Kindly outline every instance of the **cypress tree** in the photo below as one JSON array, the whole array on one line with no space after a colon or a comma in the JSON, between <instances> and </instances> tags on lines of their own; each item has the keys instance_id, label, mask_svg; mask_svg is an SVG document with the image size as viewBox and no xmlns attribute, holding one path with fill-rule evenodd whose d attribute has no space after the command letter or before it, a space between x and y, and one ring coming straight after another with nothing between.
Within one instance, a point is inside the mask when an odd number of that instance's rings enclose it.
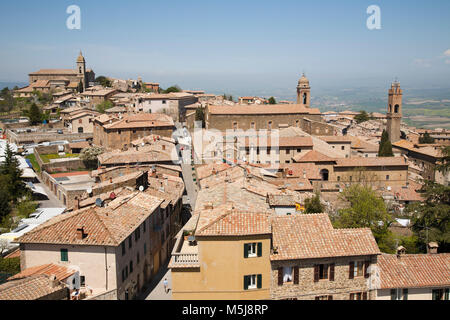
<instances>
[{"instance_id":1,"label":"cypress tree","mask_svg":"<svg viewBox=\"0 0 450 320\"><path fill-rule=\"evenodd\" d=\"M386 130L383 130L382 136L381 138L379 150L378 155L380 157L393 157L394 155L392 149L392 145L389 139L389 136Z\"/></svg>"}]
</instances>

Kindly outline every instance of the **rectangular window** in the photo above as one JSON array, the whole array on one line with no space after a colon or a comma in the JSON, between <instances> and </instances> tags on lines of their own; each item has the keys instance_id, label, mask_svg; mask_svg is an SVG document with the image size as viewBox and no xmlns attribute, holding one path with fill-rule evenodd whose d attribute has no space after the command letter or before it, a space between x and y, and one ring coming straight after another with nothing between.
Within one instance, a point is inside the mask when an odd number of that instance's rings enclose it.
<instances>
[{"instance_id":1,"label":"rectangular window","mask_svg":"<svg viewBox=\"0 0 450 320\"><path fill-rule=\"evenodd\" d=\"M283 283L291 283L293 279L292 277L293 269L292 267L284 267L283 270Z\"/></svg>"},{"instance_id":2,"label":"rectangular window","mask_svg":"<svg viewBox=\"0 0 450 320\"><path fill-rule=\"evenodd\" d=\"M319 265L319 278L320 280L327 279L328 279L328 265L326 264L323 264Z\"/></svg>"},{"instance_id":3,"label":"rectangular window","mask_svg":"<svg viewBox=\"0 0 450 320\"><path fill-rule=\"evenodd\" d=\"M247 243L249 244L244 244L244 258L262 257L262 243Z\"/></svg>"},{"instance_id":4,"label":"rectangular window","mask_svg":"<svg viewBox=\"0 0 450 320\"><path fill-rule=\"evenodd\" d=\"M141 263L140 262L140 256L138 252L137 254L137 264Z\"/></svg>"},{"instance_id":5,"label":"rectangular window","mask_svg":"<svg viewBox=\"0 0 450 320\"><path fill-rule=\"evenodd\" d=\"M81 287L85 287L85 276L80 276L80 285Z\"/></svg>"},{"instance_id":6,"label":"rectangular window","mask_svg":"<svg viewBox=\"0 0 450 320\"><path fill-rule=\"evenodd\" d=\"M145 242L144 244L144 255L148 254L147 253L147 246Z\"/></svg>"},{"instance_id":7,"label":"rectangular window","mask_svg":"<svg viewBox=\"0 0 450 320\"><path fill-rule=\"evenodd\" d=\"M258 283L261 278L261 276L259 275L246 275L248 276L244 276L244 290L248 290L255 289L259 288Z\"/></svg>"},{"instance_id":8,"label":"rectangular window","mask_svg":"<svg viewBox=\"0 0 450 320\"><path fill-rule=\"evenodd\" d=\"M122 249L122 256L125 255L126 251L126 246L124 241L121 245Z\"/></svg>"},{"instance_id":9,"label":"rectangular window","mask_svg":"<svg viewBox=\"0 0 450 320\"><path fill-rule=\"evenodd\" d=\"M390 176L388 175L386 175L386 180L390 180Z\"/></svg>"},{"instance_id":10,"label":"rectangular window","mask_svg":"<svg viewBox=\"0 0 450 320\"><path fill-rule=\"evenodd\" d=\"M449 289L435 289L433 290L432 291L432 300L449 300L449 292L448 294Z\"/></svg>"},{"instance_id":11,"label":"rectangular window","mask_svg":"<svg viewBox=\"0 0 450 320\"><path fill-rule=\"evenodd\" d=\"M316 296L315 300L333 300L333 296L331 295L327 296L329 295L324 295L326 296Z\"/></svg>"},{"instance_id":12,"label":"rectangular window","mask_svg":"<svg viewBox=\"0 0 450 320\"><path fill-rule=\"evenodd\" d=\"M146 231L146 228L147 220L145 220L143 224L143 233L147 232Z\"/></svg>"},{"instance_id":13,"label":"rectangular window","mask_svg":"<svg viewBox=\"0 0 450 320\"><path fill-rule=\"evenodd\" d=\"M61 260L62 262L66 262L70 261L68 259L68 249L61 249L60 252L61 256Z\"/></svg>"},{"instance_id":14,"label":"rectangular window","mask_svg":"<svg viewBox=\"0 0 450 320\"><path fill-rule=\"evenodd\" d=\"M131 236L128 238L129 242L129 248L132 248L132 236Z\"/></svg>"},{"instance_id":15,"label":"rectangular window","mask_svg":"<svg viewBox=\"0 0 450 320\"><path fill-rule=\"evenodd\" d=\"M133 261L130 261L129 265L130 275L133 271Z\"/></svg>"}]
</instances>

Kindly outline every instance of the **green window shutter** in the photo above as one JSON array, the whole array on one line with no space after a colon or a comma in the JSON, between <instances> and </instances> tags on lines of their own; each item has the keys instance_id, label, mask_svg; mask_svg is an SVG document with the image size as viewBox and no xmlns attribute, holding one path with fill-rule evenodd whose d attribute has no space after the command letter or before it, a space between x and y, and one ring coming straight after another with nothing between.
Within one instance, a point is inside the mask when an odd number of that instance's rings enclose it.
<instances>
[{"instance_id":1,"label":"green window shutter","mask_svg":"<svg viewBox=\"0 0 450 320\"><path fill-rule=\"evenodd\" d=\"M262 243L258 243L257 246L257 255L258 257L262 257Z\"/></svg>"},{"instance_id":2,"label":"green window shutter","mask_svg":"<svg viewBox=\"0 0 450 320\"><path fill-rule=\"evenodd\" d=\"M449 291L450 289L446 288L448 289L445 289L445 300L449 300Z\"/></svg>"},{"instance_id":3,"label":"green window shutter","mask_svg":"<svg viewBox=\"0 0 450 320\"><path fill-rule=\"evenodd\" d=\"M391 300L396 300L396 298L397 294L396 289L391 289Z\"/></svg>"},{"instance_id":4,"label":"green window shutter","mask_svg":"<svg viewBox=\"0 0 450 320\"><path fill-rule=\"evenodd\" d=\"M248 258L248 244L244 244L244 258Z\"/></svg>"},{"instance_id":5,"label":"green window shutter","mask_svg":"<svg viewBox=\"0 0 450 320\"><path fill-rule=\"evenodd\" d=\"M244 290L248 290L249 278L248 276L244 276Z\"/></svg>"},{"instance_id":6,"label":"green window shutter","mask_svg":"<svg viewBox=\"0 0 450 320\"><path fill-rule=\"evenodd\" d=\"M61 261L63 262L67 262L68 260L68 250L66 249L62 249L60 250L61 256Z\"/></svg>"},{"instance_id":7,"label":"green window shutter","mask_svg":"<svg viewBox=\"0 0 450 320\"><path fill-rule=\"evenodd\" d=\"M408 300L408 289L403 289L403 300Z\"/></svg>"},{"instance_id":8,"label":"green window shutter","mask_svg":"<svg viewBox=\"0 0 450 320\"><path fill-rule=\"evenodd\" d=\"M262 288L262 275L260 274L258 275L257 276L257 288L260 289Z\"/></svg>"}]
</instances>

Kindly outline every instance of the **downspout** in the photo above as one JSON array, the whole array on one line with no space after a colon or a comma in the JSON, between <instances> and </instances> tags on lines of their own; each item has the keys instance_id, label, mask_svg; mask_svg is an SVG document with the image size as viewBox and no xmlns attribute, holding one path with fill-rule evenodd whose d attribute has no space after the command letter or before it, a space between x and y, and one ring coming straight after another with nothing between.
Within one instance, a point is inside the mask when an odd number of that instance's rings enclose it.
<instances>
[{"instance_id":1,"label":"downspout","mask_svg":"<svg viewBox=\"0 0 450 320\"><path fill-rule=\"evenodd\" d=\"M108 291L108 274L107 257L107 247L104 247L105 253L105 272L106 276L105 281L106 287L106 291Z\"/></svg>"}]
</instances>

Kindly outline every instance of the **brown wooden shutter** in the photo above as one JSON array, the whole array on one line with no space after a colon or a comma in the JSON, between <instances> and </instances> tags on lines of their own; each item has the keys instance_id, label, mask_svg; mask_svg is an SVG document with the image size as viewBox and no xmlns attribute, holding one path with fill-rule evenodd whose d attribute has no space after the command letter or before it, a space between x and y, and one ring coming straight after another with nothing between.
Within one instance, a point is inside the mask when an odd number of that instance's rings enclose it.
<instances>
[{"instance_id":1,"label":"brown wooden shutter","mask_svg":"<svg viewBox=\"0 0 450 320\"><path fill-rule=\"evenodd\" d=\"M328 298L328 300L333 300L333 296L331 295L329 295Z\"/></svg>"},{"instance_id":2,"label":"brown wooden shutter","mask_svg":"<svg viewBox=\"0 0 450 320\"><path fill-rule=\"evenodd\" d=\"M334 281L335 275L335 264L330 264L330 272L329 279L330 281Z\"/></svg>"},{"instance_id":3,"label":"brown wooden shutter","mask_svg":"<svg viewBox=\"0 0 450 320\"><path fill-rule=\"evenodd\" d=\"M363 295L363 300L369 300L367 299L368 297L367 292L364 292Z\"/></svg>"},{"instance_id":4,"label":"brown wooden shutter","mask_svg":"<svg viewBox=\"0 0 450 320\"><path fill-rule=\"evenodd\" d=\"M296 267L294 267L294 284L297 285L299 284L299 269L296 265Z\"/></svg>"},{"instance_id":5,"label":"brown wooden shutter","mask_svg":"<svg viewBox=\"0 0 450 320\"><path fill-rule=\"evenodd\" d=\"M319 265L314 265L314 282L319 282Z\"/></svg>"},{"instance_id":6,"label":"brown wooden shutter","mask_svg":"<svg viewBox=\"0 0 450 320\"><path fill-rule=\"evenodd\" d=\"M354 270L355 264L353 261L349 263L349 279L354 279Z\"/></svg>"},{"instance_id":7,"label":"brown wooden shutter","mask_svg":"<svg viewBox=\"0 0 450 320\"><path fill-rule=\"evenodd\" d=\"M369 278L370 274L369 275L368 269L370 265L370 261L366 261L365 263L364 270L364 274L365 278Z\"/></svg>"},{"instance_id":8,"label":"brown wooden shutter","mask_svg":"<svg viewBox=\"0 0 450 320\"><path fill-rule=\"evenodd\" d=\"M278 269L278 285L281 286L283 285L283 268L281 267L279 268Z\"/></svg>"},{"instance_id":9,"label":"brown wooden shutter","mask_svg":"<svg viewBox=\"0 0 450 320\"><path fill-rule=\"evenodd\" d=\"M350 300L354 300L354 293L351 293L350 296Z\"/></svg>"}]
</instances>

